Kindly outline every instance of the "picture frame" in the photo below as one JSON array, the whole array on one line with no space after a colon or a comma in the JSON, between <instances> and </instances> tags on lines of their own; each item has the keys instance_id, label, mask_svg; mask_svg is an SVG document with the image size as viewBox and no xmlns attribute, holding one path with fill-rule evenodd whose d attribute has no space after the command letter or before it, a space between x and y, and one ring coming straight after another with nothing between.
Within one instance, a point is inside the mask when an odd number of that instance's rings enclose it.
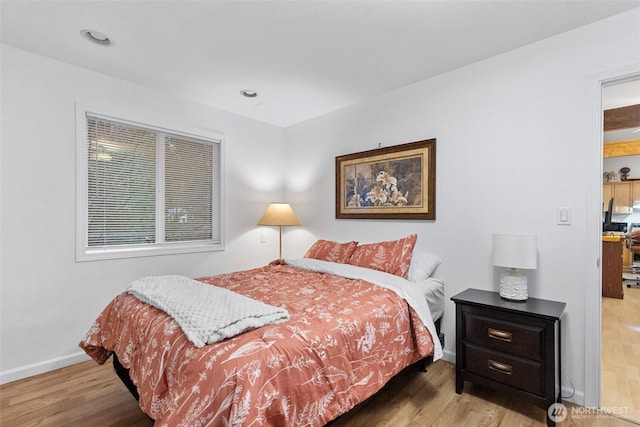
<instances>
[{"instance_id":1,"label":"picture frame","mask_svg":"<svg viewBox=\"0 0 640 427\"><path fill-rule=\"evenodd\" d=\"M436 179L436 139L430 139L338 156L335 159L336 186L336 211L335 215L337 219L365 219L436 220Z\"/></svg>"}]
</instances>

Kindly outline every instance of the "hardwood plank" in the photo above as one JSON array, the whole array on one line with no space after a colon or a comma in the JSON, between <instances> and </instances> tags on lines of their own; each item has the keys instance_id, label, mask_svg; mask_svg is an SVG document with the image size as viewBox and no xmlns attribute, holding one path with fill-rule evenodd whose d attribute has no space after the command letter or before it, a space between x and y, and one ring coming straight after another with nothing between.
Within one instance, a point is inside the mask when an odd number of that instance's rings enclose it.
<instances>
[{"instance_id":1,"label":"hardwood plank","mask_svg":"<svg viewBox=\"0 0 640 427\"><path fill-rule=\"evenodd\" d=\"M109 364L101 366L92 361L90 361L0 386L0 426L78 426L83 425L148 427L154 424L139 408L137 403L117 377Z\"/></svg>"},{"instance_id":2,"label":"hardwood plank","mask_svg":"<svg viewBox=\"0 0 640 427\"><path fill-rule=\"evenodd\" d=\"M625 288L625 299L602 298L602 364L601 387L601 407L619 408L625 412L628 418L640 421L640 288L636 287Z\"/></svg>"},{"instance_id":3,"label":"hardwood plank","mask_svg":"<svg viewBox=\"0 0 640 427\"><path fill-rule=\"evenodd\" d=\"M545 426L546 411L527 402L489 388L467 383L461 396L455 393L455 370L452 364L441 360L430 365L426 373L419 371L419 363L407 368L390 381L381 391L343 416L330 423L331 427L434 426L452 427L461 425L474 426ZM4 427L43 426L93 426L148 427L154 424L139 408L136 402L114 373L110 364L102 366L90 361L76 365L0 386L0 425ZM635 424L601 413L568 418L563 425L578 426L604 426L627 427Z\"/></svg>"}]
</instances>

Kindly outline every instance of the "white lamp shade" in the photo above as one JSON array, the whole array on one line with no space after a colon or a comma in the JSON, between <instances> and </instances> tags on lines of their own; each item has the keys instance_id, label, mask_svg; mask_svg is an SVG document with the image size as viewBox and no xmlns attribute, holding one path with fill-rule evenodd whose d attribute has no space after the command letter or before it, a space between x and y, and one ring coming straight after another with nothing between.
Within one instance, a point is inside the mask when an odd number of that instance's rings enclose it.
<instances>
[{"instance_id":1,"label":"white lamp shade","mask_svg":"<svg viewBox=\"0 0 640 427\"><path fill-rule=\"evenodd\" d=\"M290 205L286 203L271 203L267 208L257 224L258 225L273 226L279 226L279 258L282 258L282 226L297 226L301 225L299 220Z\"/></svg>"},{"instance_id":2,"label":"white lamp shade","mask_svg":"<svg viewBox=\"0 0 640 427\"><path fill-rule=\"evenodd\" d=\"M271 203L267 208L257 224L258 225L273 226L297 226L301 225L299 220L289 204L285 203Z\"/></svg>"},{"instance_id":3,"label":"white lamp shade","mask_svg":"<svg viewBox=\"0 0 640 427\"><path fill-rule=\"evenodd\" d=\"M497 266L518 269L537 269L537 241L535 236L517 235L495 234L492 243L492 265Z\"/></svg>"}]
</instances>

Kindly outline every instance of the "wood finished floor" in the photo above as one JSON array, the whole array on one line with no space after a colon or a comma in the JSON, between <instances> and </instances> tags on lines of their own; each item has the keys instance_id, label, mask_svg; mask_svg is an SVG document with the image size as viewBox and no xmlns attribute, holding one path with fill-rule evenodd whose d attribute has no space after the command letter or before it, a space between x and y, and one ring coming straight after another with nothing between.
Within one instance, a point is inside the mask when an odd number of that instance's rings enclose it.
<instances>
[{"instance_id":1,"label":"wood finished floor","mask_svg":"<svg viewBox=\"0 0 640 427\"><path fill-rule=\"evenodd\" d=\"M431 365L426 373L421 373L416 365L411 366L390 381L381 392L331 424L331 427L370 427L387 426L391 427L458 426L545 426L546 411L533 405L514 398L507 393L499 393L487 388L467 383L463 395L456 395L454 386L455 372L453 365L442 360ZM93 360L44 374L0 386L0 425L4 427L55 426L83 426L148 427L154 424L140 410L135 401L113 372L110 363L100 367ZM572 416L572 412L562 426L597 426L630 427L636 424L604 414L592 414Z\"/></svg>"},{"instance_id":2,"label":"wood finished floor","mask_svg":"<svg viewBox=\"0 0 640 427\"><path fill-rule=\"evenodd\" d=\"M601 406L623 408L626 417L640 421L640 287L624 288L624 299L602 298L602 371Z\"/></svg>"}]
</instances>

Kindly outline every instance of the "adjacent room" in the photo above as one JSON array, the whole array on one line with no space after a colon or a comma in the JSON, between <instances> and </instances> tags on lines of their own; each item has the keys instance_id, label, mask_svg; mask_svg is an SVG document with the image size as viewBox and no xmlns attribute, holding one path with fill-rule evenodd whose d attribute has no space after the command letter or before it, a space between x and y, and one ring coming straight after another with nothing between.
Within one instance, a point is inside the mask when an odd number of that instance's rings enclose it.
<instances>
[{"instance_id":1,"label":"adjacent room","mask_svg":"<svg viewBox=\"0 0 640 427\"><path fill-rule=\"evenodd\" d=\"M303 425L324 426L421 425L633 425L640 422L637 388L640 365L640 230L635 184L640 181L640 0L553 1L22 1L2 0L0 10L0 425Z\"/></svg>"},{"instance_id":2,"label":"adjacent room","mask_svg":"<svg viewBox=\"0 0 640 427\"><path fill-rule=\"evenodd\" d=\"M604 115L603 136L603 219L602 324L602 387L601 402L603 407L624 406L627 417L640 421L640 401L634 391L640 388L640 367L637 334L640 329L640 253L639 248L640 222L640 79L632 78L604 85L602 98Z\"/></svg>"}]
</instances>

